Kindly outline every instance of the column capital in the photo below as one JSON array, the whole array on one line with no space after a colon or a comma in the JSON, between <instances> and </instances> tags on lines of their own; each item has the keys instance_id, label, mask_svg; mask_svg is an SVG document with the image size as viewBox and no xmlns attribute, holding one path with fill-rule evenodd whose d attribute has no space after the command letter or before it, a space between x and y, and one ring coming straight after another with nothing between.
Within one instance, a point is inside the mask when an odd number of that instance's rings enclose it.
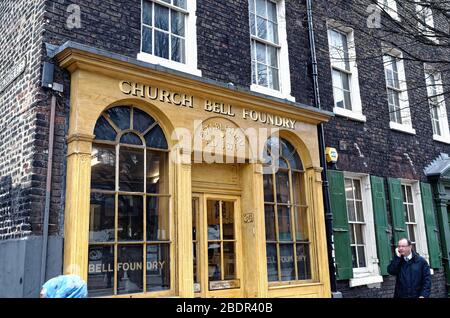
<instances>
[{"instance_id":1,"label":"column capital","mask_svg":"<svg viewBox=\"0 0 450 318\"><path fill-rule=\"evenodd\" d=\"M95 137L94 135L76 133L70 135L66 138L68 146L68 154L66 155L70 156L74 154L82 154L91 155L92 145L92 143Z\"/></svg>"}]
</instances>

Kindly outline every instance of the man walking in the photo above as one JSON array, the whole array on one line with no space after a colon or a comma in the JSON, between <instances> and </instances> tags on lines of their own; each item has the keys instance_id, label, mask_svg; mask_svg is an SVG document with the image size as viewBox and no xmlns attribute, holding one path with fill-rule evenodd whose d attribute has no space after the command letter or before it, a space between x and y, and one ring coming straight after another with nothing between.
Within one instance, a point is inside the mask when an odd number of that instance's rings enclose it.
<instances>
[{"instance_id":1,"label":"man walking","mask_svg":"<svg viewBox=\"0 0 450 318\"><path fill-rule=\"evenodd\" d=\"M427 298L430 296L431 288L431 277L430 268L425 259L412 250L412 244L410 240L404 238L399 240L398 245L395 251L396 255L387 268L389 274L396 276L396 283L395 287L394 298Z\"/></svg>"}]
</instances>

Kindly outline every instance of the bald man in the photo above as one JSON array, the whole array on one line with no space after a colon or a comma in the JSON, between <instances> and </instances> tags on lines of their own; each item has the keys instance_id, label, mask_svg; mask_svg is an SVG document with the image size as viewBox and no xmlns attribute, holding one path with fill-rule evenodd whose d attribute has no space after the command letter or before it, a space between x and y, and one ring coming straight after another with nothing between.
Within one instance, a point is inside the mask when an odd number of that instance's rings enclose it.
<instances>
[{"instance_id":1,"label":"bald man","mask_svg":"<svg viewBox=\"0 0 450 318\"><path fill-rule=\"evenodd\" d=\"M396 255L387 268L389 273L396 276L396 283L395 287L394 298L429 298L431 291L431 278L430 267L425 259L412 250L412 244L410 240L406 238L403 238L398 241L398 245L395 251Z\"/></svg>"}]
</instances>

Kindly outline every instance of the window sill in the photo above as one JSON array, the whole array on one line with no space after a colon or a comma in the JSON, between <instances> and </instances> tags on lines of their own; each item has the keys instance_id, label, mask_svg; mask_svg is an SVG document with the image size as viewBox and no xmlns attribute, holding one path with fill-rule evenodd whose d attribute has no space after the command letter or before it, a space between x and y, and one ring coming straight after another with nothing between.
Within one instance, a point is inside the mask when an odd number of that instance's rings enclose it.
<instances>
[{"instance_id":1,"label":"window sill","mask_svg":"<svg viewBox=\"0 0 450 318\"><path fill-rule=\"evenodd\" d=\"M336 115L349 118L350 119L361 122L365 122L367 121L366 116L365 116L361 113L359 113L345 109L337 107L334 107L333 111Z\"/></svg>"},{"instance_id":2,"label":"window sill","mask_svg":"<svg viewBox=\"0 0 450 318\"><path fill-rule=\"evenodd\" d=\"M292 96L288 94L283 94L282 92L265 87L254 84L253 83L250 87L250 90L256 92L263 94L268 95L279 98L284 99L286 99L290 101L295 102L295 97Z\"/></svg>"},{"instance_id":3,"label":"window sill","mask_svg":"<svg viewBox=\"0 0 450 318\"><path fill-rule=\"evenodd\" d=\"M349 284L350 288L359 286L366 285L374 284L383 282L383 277L380 275L375 275L368 273L367 274L363 276L360 273L361 277L357 277L350 279Z\"/></svg>"},{"instance_id":4,"label":"window sill","mask_svg":"<svg viewBox=\"0 0 450 318\"><path fill-rule=\"evenodd\" d=\"M137 59L141 61L169 68L186 73L201 77L203 75L202 74L201 70L197 69L196 66L194 67L190 65L172 61L152 55L147 53L142 52L137 54Z\"/></svg>"},{"instance_id":5,"label":"window sill","mask_svg":"<svg viewBox=\"0 0 450 318\"><path fill-rule=\"evenodd\" d=\"M433 135L433 140L439 142L447 144L450 144L450 137L446 137L438 135Z\"/></svg>"},{"instance_id":6,"label":"window sill","mask_svg":"<svg viewBox=\"0 0 450 318\"><path fill-rule=\"evenodd\" d=\"M408 126L401 124L399 124L394 122L390 122L390 127L393 131L394 130L402 132L409 134L414 135L416 134L416 130L411 127L412 126Z\"/></svg>"}]
</instances>

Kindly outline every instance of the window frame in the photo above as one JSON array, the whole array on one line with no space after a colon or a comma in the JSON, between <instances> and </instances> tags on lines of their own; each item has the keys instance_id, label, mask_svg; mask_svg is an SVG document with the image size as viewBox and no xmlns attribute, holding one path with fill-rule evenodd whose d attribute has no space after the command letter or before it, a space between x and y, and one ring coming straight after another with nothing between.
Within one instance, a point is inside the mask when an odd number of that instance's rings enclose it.
<instances>
[{"instance_id":1,"label":"window frame","mask_svg":"<svg viewBox=\"0 0 450 318\"><path fill-rule=\"evenodd\" d=\"M114 147L114 158L115 162L114 169L114 189L92 188L92 166L90 167L91 181L89 189L90 197L94 194L114 196L114 241L92 241L88 238L87 247L88 254L91 247L113 247L113 262L114 267L113 276L113 293L109 295L101 295L92 297L113 297L111 298L169 295L173 293L175 281L175 253L176 243L174 234L173 211L173 197L171 188L167 182L165 192L152 193L146 190L148 181L146 177L147 167L147 157L149 152L166 156L166 171L160 171L160 175L164 174L165 180L169 183L170 169L169 157L170 149L154 148L147 146L144 136L157 127L162 128L160 123L152 116L137 106L131 105L125 105L105 109L100 115L96 121L103 117L106 121L117 133L115 140L92 139L92 152L95 147ZM142 292L119 293L118 287L120 279L118 266L120 249L126 246L141 247L143 251L142 260L142 285ZM142 239L138 240L121 239L119 235L120 207L120 197L137 197L142 199ZM121 148L143 151L143 186L142 191L120 189L120 162ZM147 285L147 278L151 270L147 268L149 250L150 246L167 247L168 251L169 264L167 270L169 274L169 288L160 290L149 291ZM168 227L168 232L164 235L167 239L153 240L147 237L148 217L148 198L166 199L167 209L165 217ZM121 129L106 112L110 109L123 107L130 108L130 127L126 129ZM133 129L134 115L134 110L139 110L154 120L142 133ZM121 142L122 137L130 133L135 134L141 141L142 145L129 144ZM89 221L93 219L90 200ZM87 284L89 282L89 258L88 260ZM88 232L90 236L91 229L89 222ZM158 253L162 252L158 248Z\"/></svg>"},{"instance_id":2,"label":"window frame","mask_svg":"<svg viewBox=\"0 0 450 318\"><path fill-rule=\"evenodd\" d=\"M415 235L416 243L416 252L427 260L428 264L430 263L426 233L426 229L425 224L420 186L420 182L419 181L404 179L400 179L402 186L410 186L411 188L412 197L414 209L416 224L416 231ZM405 220L406 227L407 226L406 219ZM405 200L403 197L403 203Z\"/></svg>"},{"instance_id":3,"label":"window frame","mask_svg":"<svg viewBox=\"0 0 450 318\"><path fill-rule=\"evenodd\" d=\"M434 35L436 35L434 29L435 28L433 12L431 8L427 6L424 6L417 2L416 7L416 11L418 22L418 29L422 34L422 35L426 37L430 40L438 44L439 42L438 38Z\"/></svg>"},{"instance_id":4,"label":"window frame","mask_svg":"<svg viewBox=\"0 0 450 318\"><path fill-rule=\"evenodd\" d=\"M404 61L403 60L403 54L401 51L383 46L383 63L384 73L389 115L389 124L391 129L413 135L417 134L412 125L412 119L409 101L409 96L407 85ZM402 123L399 123L391 120L389 97L389 90L399 93L399 110L401 115ZM393 58L396 64L398 76L399 86L398 88L390 86L386 75L387 67L392 62L388 60L388 56Z\"/></svg>"},{"instance_id":5,"label":"window frame","mask_svg":"<svg viewBox=\"0 0 450 318\"><path fill-rule=\"evenodd\" d=\"M427 94L432 124L433 134L433 140L444 143L450 144L450 132L448 116L445 100L443 88L442 77L442 73L432 67L432 66L425 64L425 71L424 71L427 90ZM436 134L434 130L433 121L438 123L441 134ZM436 105L436 109L438 113L438 117L437 119L433 117L433 113L432 111L433 105ZM433 75L434 85L434 89L430 79ZM437 100L435 102L431 99L435 96Z\"/></svg>"},{"instance_id":6,"label":"window frame","mask_svg":"<svg viewBox=\"0 0 450 318\"><path fill-rule=\"evenodd\" d=\"M313 242L312 238L313 234L309 223L311 207L307 197L307 182L306 173L300 155L296 150L296 154L302 166L301 169L292 168L291 163L280 154L279 159L283 159L287 164L288 168L280 168L276 171L269 174L272 184L273 203L265 200L265 188L263 180L264 214L264 218L266 218L266 206L272 206L274 213L274 231L275 236L274 240L268 240L266 235L267 227L266 222L264 222L264 234L266 257L266 267L268 270L267 259L267 244L276 245L278 281L269 281L268 272L266 277L269 288L287 286L294 286L317 282L318 277L314 269L315 260L314 259ZM295 273L297 279L287 281L282 279L281 262L280 258L281 254L281 250L280 245L290 245L294 250L293 259ZM297 249L298 245L306 245L308 248L309 279L299 280L300 272L298 265ZM290 240L282 240L279 236L279 206L288 207L290 220L289 227L291 238ZM289 201L282 203L278 202L277 175L280 169L288 174L289 184ZM299 230L297 227L298 222L295 214L297 209L303 211L305 218L303 227L307 228L307 240L300 240L296 237ZM296 202L296 197L294 191L294 174L298 174L301 188L297 198L301 201ZM292 145L289 140L279 137L280 141L287 142Z\"/></svg>"},{"instance_id":7,"label":"window frame","mask_svg":"<svg viewBox=\"0 0 450 318\"><path fill-rule=\"evenodd\" d=\"M342 24L334 20L328 20L327 23L328 48L330 53L329 54L331 70L331 74L332 78L334 71L347 74L349 78L349 85L351 105L351 109L347 109L336 106L336 102L334 102L333 112L337 115L349 118L361 122L366 122L367 119L362 110L362 103L359 84L358 66L356 60L356 51L354 31L353 29L342 25ZM333 64L333 59L331 55L331 34L332 30L345 36L347 42L349 70L343 69ZM333 97L335 101L335 87L332 79L333 93Z\"/></svg>"},{"instance_id":8,"label":"window frame","mask_svg":"<svg viewBox=\"0 0 450 318\"><path fill-rule=\"evenodd\" d=\"M160 0L141 0L141 16L140 29L141 34L140 47L140 51L137 55L137 59L146 62L157 65L159 65L179 71L201 77L203 73L198 68L196 22L197 18L196 16L197 0L190 0L186 1L186 9L180 8ZM144 37L143 36L144 21L143 17L144 11L144 1L148 1L185 14L185 34L184 38L185 42L185 63L183 63L164 58L142 51ZM153 9L152 14L152 19L154 20L155 13ZM152 38L152 42L156 39ZM171 23L169 20L169 26Z\"/></svg>"},{"instance_id":9,"label":"window frame","mask_svg":"<svg viewBox=\"0 0 450 318\"><path fill-rule=\"evenodd\" d=\"M397 21L399 21L401 20L399 14L398 15L398 10L397 1L395 0L378 0L378 4L381 9L385 12L393 19Z\"/></svg>"},{"instance_id":10,"label":"window frame","mask_svg":"<svg viewBox=\"0 0 450 318\"><path fill-rule=\"evenodd\" d=\"M256 36L252 35L251 29L249 29L250 41L250 54L253 54L253 41L257 41L266 45L270 45L277 48L279 90L275 90L270 88L253 83L253 68L251 68L251 81L250 90L259 93L295 102L295 98L291 94L291 84L290 73L289 56L286 25L286 17L285 0L265 0L276 4L277 12L277 18L278 46L271 42L261 39ZM247 0L248 14L248 18L251 19L250 6L250 2L255 0ZM251 28L250 23L248 28ZM283 61L283 63L279 62Z\"/></svg>"},{"instance_id":11,"label":"window frame","mask_svg":"<svg viewBox=\"0 0 450 318\"><path fill-rule=\"evenodd\" d=\"M352 287L375 284L383 282L383 277L380 273L377 249L373 208L372 195L372 190L371 186L370 175L344 171L344 180L348 178L360 180L361 190L361 194L365 224L363 236L364 236L366 244L365 255L366 253L366 267L362 268L353 268L353 277L349 281L349 286ZM366 242L373 242L373 244L369 244Z\"/></svg>"}]
</instances>

